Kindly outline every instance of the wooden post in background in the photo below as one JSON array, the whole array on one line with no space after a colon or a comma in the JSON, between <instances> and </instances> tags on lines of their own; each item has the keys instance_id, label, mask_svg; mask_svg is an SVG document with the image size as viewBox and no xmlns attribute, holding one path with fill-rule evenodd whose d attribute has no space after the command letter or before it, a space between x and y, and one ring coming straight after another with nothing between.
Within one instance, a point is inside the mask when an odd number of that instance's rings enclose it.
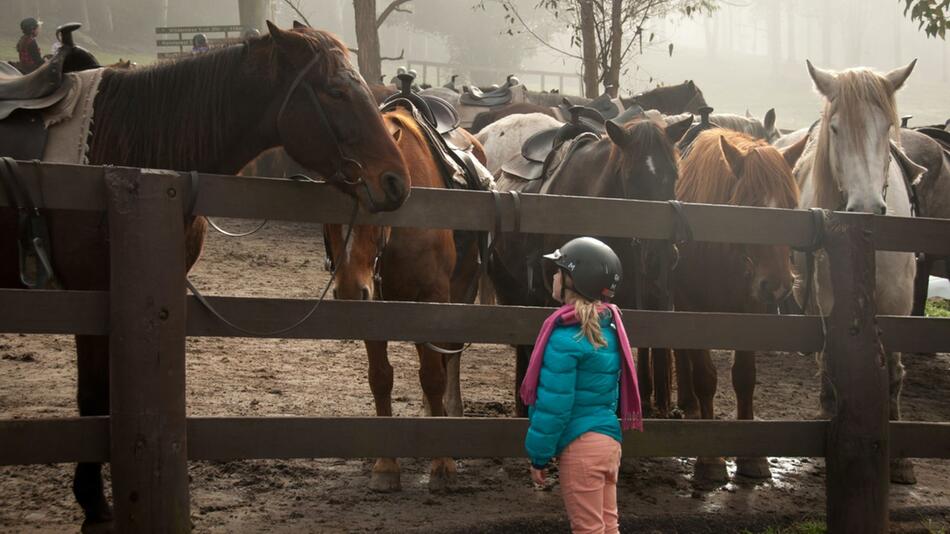
<instances>
[{"instance_id":1,"label":"wooden post in background","mask_svg":"<svg viewBox=\"0 0 950 534\"><path fill-rule=\"evenodd\" d=\"M110 246L110 353L111 465L116 532L190 532L185 403L185 271L182 193L176 174L142 174L139 169L106 167Z\"/></svg>"},{"instance_id":2,"label":"wooden post in background","mask_svg":"<svg viewBox=\"0 0 950 534\"><path fill-rule=\"evenodd\" d=\"M876 322L875 281L875 254L869 229L872 216L867 215L865 224L844 223L835 214L826 214L825 247L830 261L834 300L834 306L827 320L826 345L823 364L834 388L836 410L829 427L826 445L827 478L826 487L828 532L888 533L889 448L887 360L880 340Z\"/></svg>"}]
</instances>

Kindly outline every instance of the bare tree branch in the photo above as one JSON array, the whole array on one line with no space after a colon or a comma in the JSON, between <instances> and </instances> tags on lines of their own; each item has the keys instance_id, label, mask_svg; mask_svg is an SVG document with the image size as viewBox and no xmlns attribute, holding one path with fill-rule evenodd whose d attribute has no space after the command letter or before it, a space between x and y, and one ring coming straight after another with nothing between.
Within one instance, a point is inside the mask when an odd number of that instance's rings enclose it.
<instances>
[{"instance_id":1,"label":"bare tree branch","mask_svg":"<svg viewBox=\"0 0 950 534\"><path fill-rule=\"evenodd\" d=\"M304 14L299 9L300 0L298 1L296 6L291 0L283 0L302 20L302 22L308 26L312 27L312 25Z\"/></svg>"},{"instance_id":2,"label":"bare tree branch","mask_svg":"<svg viewBox=\"0 0 950 534\"><path fill-rule=\"evenodd\" d=\"M583 60L583 57L561 49L549 43L529 27L512 3L508 0L503 0L503 4L507 6L524 28L527 31L541 43L547 47L555 51L575 59Z\"/></svg>"},{"instance_id":3,"label":"bare tree branch","mask_svg":"<svg viewBox=\"0 0 950 534\"><path fill-rule=\"evenodd\" d=\"M403 49L402 48L398 57L380 57L381 61L384 60L395 61L404 59L404 54L405 50Z\"/></svg>"},{"instance_id":4,"label":"bare tree branch","mask_svg":"<svg viewBox=\"0 0 950 534\"><path fill-rule=\"evenodd\" d=\"M392 0L389 4L377 18L376 25L378 29L391 14L395 11L406 13L413 13L409 9L399 7L412 0Z\"/></svg>"}]
</instances>

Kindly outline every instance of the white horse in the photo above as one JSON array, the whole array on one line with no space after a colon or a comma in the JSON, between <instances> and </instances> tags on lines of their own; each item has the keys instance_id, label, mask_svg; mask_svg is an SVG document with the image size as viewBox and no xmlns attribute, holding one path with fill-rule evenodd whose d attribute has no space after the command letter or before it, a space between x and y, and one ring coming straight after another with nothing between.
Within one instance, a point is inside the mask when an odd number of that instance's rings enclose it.
<instances>
[{"instance_id":1,"label":"white horse","mask_svg":"<svg viewBox=\"0 0 950 534\"><path fill-rule=\"evenodd\" d=\"M915 62L882 75L865 68L834 72L817 69L808 61L807 66L817 92L826 99L821 121L810 131L806 148L794 171L801 190L800 206L897 216L911 216L911 208L907 187L899 165L891 155L890 142L899 142L899 125L894 96L915 67ZM876 300L878 313L885 315L910 315L913 303L913 286L916 269L913 253L880 252L876 253ZM814 291L806 312L814 314L828 314L833 305L828 258L819 252L816 256ZM900 420L900 394L904 373L900 353L890 353L888 357L891 420ZM900 483L915 483L913 465L906 458L892 461L891 480ZM825 365L821 359L821 409L826 416L834 412L834 394L828 381ZM804 255L796 252L796 267L800 273L806 272ZM803 303L806 284L801 282L795 290L796 301Z\"/></svg>"},{"instance_id":2,"label":"white horse","mask_svg":"<svg viewBox=\"0 0 950 534\"><path fill-rule=\"evenodd\" d=\"M495 176L503 164L521 152L523 142L536 133L553 128L561 126L563 123L552 117L541 113L532 113L528 114L514 114L503 118L491 124L476 134L476 138L483 146L487 160L487 168Z\"/></svg>"}]
</instances>

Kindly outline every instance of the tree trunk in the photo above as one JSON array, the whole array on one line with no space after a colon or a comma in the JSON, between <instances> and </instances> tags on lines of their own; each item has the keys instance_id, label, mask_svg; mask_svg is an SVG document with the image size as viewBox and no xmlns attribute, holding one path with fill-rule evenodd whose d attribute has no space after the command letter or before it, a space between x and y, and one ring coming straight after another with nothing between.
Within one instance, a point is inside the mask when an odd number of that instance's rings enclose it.
<instances>
[{"instance_id":1,"label":"tree trunk","mask_svg":"<svg viewBox=\"0 0 950 534\"><path fill-rule=\"evenodd\" d=\"M382 70L379 38L377 27L376 0L353 0L358 51L358 64L360 72L365 80L369 83L378 83Z\"/></svg>"},{"instance_id":2,"label":"tree trunk","mask_svg":"<svg viewBox=\"0 0 950 534\"><path fill-rule=\"evenodd\" d=\"M582 39L583 57L584 93L587 98L595 98L599 93L599 77L596 45L595 28L593 5L593 0L580 0L581 34Z\"/></svg>"},{"instance_id":3,"label":"tree trunk","mask_svg":"<svg viewBox=\"0 0 950 534\"><path fill-rule=\"evenodd\" d=\"M610 45L609 66L605 78L605 86L612 97L616 97L619 91L620 82L622 42L623 35L622 20L623 8L624 0L612 0L611 17L611 34Z\"/></svg>"},{"instance_id":4,"label":"tree trunk","mask_svg":"<svg viewBox=\"0 0 950 534\"><path fill-rule=\"evenodd\" d=\"M265 22L268 15L269 0L239 0L239 15L240 25L248 29L256 29L262 32L266 26Z\"/></svg>"}]
</instances>

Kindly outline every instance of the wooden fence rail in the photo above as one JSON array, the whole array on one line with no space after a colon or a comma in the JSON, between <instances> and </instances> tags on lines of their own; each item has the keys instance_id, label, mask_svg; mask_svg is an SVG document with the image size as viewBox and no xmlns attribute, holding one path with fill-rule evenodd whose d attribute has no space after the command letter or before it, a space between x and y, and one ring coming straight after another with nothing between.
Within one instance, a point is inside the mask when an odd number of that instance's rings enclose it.
<instances>
[{"instance_id":1,"label":"wooden fence rail","mask_svg":"<svg viewBox=\"0 0 950 534\"><path fill-rule=\"evenodd\" d=\"M279 336L288 339L358 339L403 341L466 342L500 344L531 344L536 337L538 325L554 310L534 307L390 302L328 301L322 303L310 319L294 330ZM634 345L692 349L816 352L823 346L822 319L815 316L646 311L624 310L624 320ZM109 292L92 291L0 290L0 332L13 333L106 335L109 331ZM217 310L243 327L259 331L271 331L292 323L307 312L313 304L312 300L264 298L206 297ZM884 348L889 351L929 353L950 348L950 320L899 316L878 316L878 323ZM198 337L241 337L245 335L220 322L192 297L187 297L186 335Z\"/></svg>"},{"instance_id":2,"label":"wooden fence rail","mask_svg":"<svg viewBox=\"0 0 950 534\"><path fill-rule=\"evenodd\" d=\"M192 460L406 457L524 457L523 439L527 428L526 419L466 418L282 417L191 417L187 419L188 458ZM789 457L825 457L828 421L766 421L646 420L644 432L625 433L623 449L625 457L752 456ZM0 421L0 465L20 465L86 461L105 462L110 460L109 417L60 418ZM894 422L890 424L891 456L909 458L950 458L950 423Z\"/></svg>"},{"instance_id":3,"label":"wooden fence rail","mask_svg":"<svg viewBox=\"0 0 950 534\"><path fill-rule=\"evenodd\" d=\"M346 224L350 221L353 200L331 185L282 179L200 174L195 214L211 216ZM617 199L524 194L521 203L521 231L525 233L664 239L671 236L676 223L673 211L666 203ZM813 232L811 215L803 210L687 204L684 208L696 241L803 246L811 243ZM495 205L492 195L486 192L414 188L407 202L398 211L375 214L360 213L357 223L426 228L490 231L495 227ZM35 164L24 162L19 166L28 187L45 208L106 211L106 195L102 168L60 164ZM843 222L870 225L875 249L950 255L950 220L894 217L874 217L869 221L860 214L837 213ZM191 176L164 171L145 171L144 176L174 175L178 194L190 195ZM514 209L510 197L501 202L502 230L514 230ZM0 190L0 207L11 204Z\"/></svg>"}]
</instances>

